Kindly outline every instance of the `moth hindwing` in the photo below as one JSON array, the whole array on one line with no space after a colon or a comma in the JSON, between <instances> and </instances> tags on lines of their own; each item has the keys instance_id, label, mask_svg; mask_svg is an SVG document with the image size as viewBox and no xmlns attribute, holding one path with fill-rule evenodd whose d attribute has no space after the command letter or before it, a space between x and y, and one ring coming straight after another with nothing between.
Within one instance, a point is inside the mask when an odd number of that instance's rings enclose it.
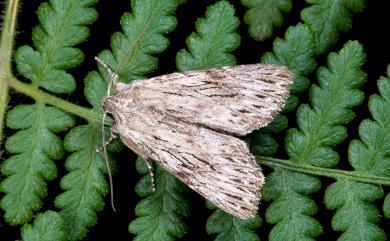
<instances>
[{"instance_id":1,"label":"moth hindwing","mask_svg":"<svg viewBox=\"0 0 390 241\"><path fill-rule=\"evenodd\" d=\"M117 133L125 144L139 155L154 160L173 175L226 212L243 219L252 217L256 214L260 197L260 189L264 182L264 177L260 168L256 163L245 142L235 136L244 135L267 125L282 108L288 96L288 89L292 81L292 74L286 67L275 65L253 64L164 75L145 80L134 81L130 84L114 84L117 93L104 99L103 108L114 117L113 131Z\"/></svg>"}]
</instances>

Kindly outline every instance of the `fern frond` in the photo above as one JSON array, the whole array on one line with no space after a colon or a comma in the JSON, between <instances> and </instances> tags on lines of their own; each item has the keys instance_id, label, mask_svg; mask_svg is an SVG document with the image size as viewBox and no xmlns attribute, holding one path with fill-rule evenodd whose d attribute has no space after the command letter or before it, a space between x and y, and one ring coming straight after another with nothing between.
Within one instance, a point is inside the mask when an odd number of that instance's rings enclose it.
<instances>
[{"instance_id":1,"label":"fern frond","mask_svg":"<svg viewBox=\"0 0 390 241\"><path fill-rule=\"evenodd\" d=\"M63 218L65 223L65 232L67 240L78 240L85 236L88 230L87 228L96 224L97 218L96 212L102 210L104 205L103 196L107 194L109 188L105 179L106 168L104 160L101 154L96 152L96 148L101 145L102 136L99 132L100 128L100 124L96 123L89 123L89 124L75 127L69 132L65 138L64 145L67 151L73 152L67 159L65 165L69 173L62 178L61 183L61 188L66 191L57 196L55 203L56 207L60 209L60 214ZM98 83L98 80L90 78L90 82Z\"/></svg>"},{"instance_id":2,"label":"fern frond","mask_svg":"<svg viewBox=\"0 0 390 241\"><path fill-rule=\"evenodd\" d=\"M37 12L40 24L34 28L32 37L36 50L29 46L23 46L19 48L16 54L16 62L19 73L31 80L32 85L41 87L53 93L69 93L75 90L76 84L72 75L68 74L65 70L79 65L83 61L84 56L80 49L71 47L86 40L89 34L89 30L85 25L90 24L96 20L97 16L97 12L89 7L97 1L95 0L86 0L82 2L78 0L68 0L64 1L58 0L53 0L48 3L42 3Z\"/></svg>"},{"instance_id":3,"label":"fern frond","mask_svg":"<svg viewBox=\"0 0 390 241\"><path fill-rule=\"evenodd\" d=\"M119 76L120 81L127 83L136 79L142 79L157 68L157 58L152 55L163 52L169 44L169 40L163 35L172 31L177 26L177 20L173 15L177 8L177 0L163 0L159 1L145 0L133 0L131 4L132 13L124 13L121 19L121 24L123 33L119 32L114 33L111 39L112 52L106 50L99 54L100 58L104 60ZM101 73L107 73L104 69Z\"/></svg>"},{"instance_id":4,"label":"fern frond","mask_svg":"<svg viewBox=\"0 0 390 241\"><path fill-rule=\"evenodd\" d=\"M307 196L309 194L318 191L320 188L321 183L318 178L299 173L290 172L283 169L275 169L275 171L266 177L267 182L266 183L262 190L263 198L266 200L273 200L273 201L266 211L266 219L268 223L276 224L272 229L269 235L269 240L273 241L298 240L313 240L312 237L318 236L322 231L321 225L314 219L309 216L317 213L317 208L314 201Z\"/></svg>"},{"instance_id":5,"label":"fern frond","mask_svg":"<svg viewBox=\"0 0 390 241\"><path fill-rule=\"evenodd\" d=\"M297 114L297 119L300 130L290 129L286 139L286 150L292 161L302 163L323 167L331 167L337 164L338 160L338 154L329 147L341 143L347 135L346 129L340 124L345 124L351 121L355 116L354 112L348 108L359 105L363 100L363 92L357 89L365 81L365 73L360 70L365 58L361 45L353 41L347 43L338 54L330 54L328 60L329 69L321 67L318 72L318 78L320 86L313 85L310 91L310 98L313 109L306 105L301 105Z\"/></svg>"},{"instance_id":6,"label":"fern frond","mask_svg":"<svg viewBox=\"0 0 390 241\"><path fill-rule=\"evenodd\" d=\"M235 31L239 24L238 18L234 16L234 8L227 1L221 1L211 6L209 6L205 14L205 18L198 19L195 24L196 28L196 32L193 32L186 40L188 51L184 49L178 52L176 58L176 63L178 71L184 71L217 67L232 65L236 63L235 57L229 53L237 48L240 42L240 36Z\"/></svg>"},{"instance_id":7,"label":"fern frond","mask_svg":"<svg viewBox=\"0 0 390 241\"><path fill-rule=\"evenodd\" d=\"M374 98L375 102L375 103L380 102L382 102L383 106L382 108L387 108L390 106L389 101L390 103L390 64L387 69L387 78L381 78L378 85L382 98L378 96ZM381 114L380 106L374 105L374 108L379 110L375 110L375 111L379 116L378 120L375 118L378 123L383 127L386 122L387 126L387 130L384 130L385 133L389 133L388 127L389 125L389 119L388 115L381 116ZM390 218L390 193L388 193L384 201L383 209L385 217ZM387 146L386 157L387 161L389 157L389 151L390 147L388 146L389 141L389 137L387 137L386 141ZM385 171L386 176L390 176L387 168L385 168L386 172ZM386 112L382 112L382 114L390 113L388 110L383 110ZM389 163L388 160L387 163Z\"/></svg>"},{"instance_id":8,"label":"fern frond","mask_svg":"<svg viewBox=\"0 0 390 241\"><path fill-rule=\"evenodd\" d=\"M316 66L313 55L313 37L311 32L307 26L299 23L297 26L287 29L284 40L277 38L274 42L273 49L275 53L268 52L263 55L261 59L261 63L278 64L288 66L290 70L294 73L294 83L291 88L291 92L294 93L302 92L308 88L310 81L304 76L306 75L314 70ZM287 128L288 124L288 119L283 115L278 115L270 125L253 134L251 140L251 150L253 154L258 155L269 156L275 154L278 148L278 144L271 134L273 133L277 133ZM284 108L283 112L286 113L295 109L299 102L298 98L294 95L290 94L289 98Z\"/></svg>"},{"instance_id":9,"label":"fern frond","mask_svg":"<svg viewBox=\"0 0 390 241\"><path fill-rule=\"evenodd\" d=\"M292 161L297 164L303 164L324 167L331 167L337 164L339 158L337 153L330 148L342 142L346 136L346 129L342 125L347 123L354 118L354 114L349 108L359 105L363 100L363 93L357 89L364 81L365 75L360 69L364 61L364 56L362 48L357 42L348 42L339 53L330 54L328 60L329 69L322 66L318 72L319 86L313 85L310 91L311 108L306 103L300 106L297 113L297 119L299 130L293 128L288 131L286 138L286 150ZM316 213L317 208L314 202L307 195L319 190L321 183L319 179L305 174L295 173L278 168L267 178L267 182L263 190L264 198L274 200L266 212L266 218L269 223L276 224L270 234L270 240L284 240L286 236L291 240L315 237L321 233L321 225L310 216Z\"/></svg>"},{"instance_id":10,"label":"fern frond","mask_svg":"<svg viewBox=\"0 0 390 241\"><path fill-rule=\"evenodd\" d=\"M103 197L108 191L107 181L103 178L106 170L102 154L96 152L96 148L102 145L101 123L90 122L86 125L76 127L65 137L65 147L68 151L74 153L66 160L66 167L70 172L63 178L61 185L65 192L57 197L56 206L60 208L60 212L64 219L67 238L71 240L79 239L86 235L87 229L96 223L96 212L103 208ZM132 14L128 13L124 14L121 21L123 33L115 33L112 38L112 53L107 50L102 52L101 56L110 66L117 66L121 62L119 70L120 80L129 81L147 74L156 68L157 59L151 55L162 51L168 46L168 40L162 35L173 30L176 24L175 18L171 15L177 7L175 1L170 0L158 1L132 1ZM97 112L101 112L101 101L106 95L107 83L109 79L104 68L101 72L106 79L105 81L97 72L90 73L85 80L85 95L88 101Z\"/></svg>"},{"instance_id":11,"label":"fern frond","mask_svg":"<svg viewBox=\"0 0 390 241\"><path fill-rule=\"evenodd\" d=\"M58 213L51 211L46 211L45 213L41 213L36 216L33 225L25 224L21 229L21 235L23 241L65 241L66 239L64 232L64 223L62 217Z\"/></svg>"},{"instance_id":12,"label":"fern frond","mask_svg":"<svg viewBox=\"0 0 390 241\"><path fill-rule=\"evenodd\" d=\"M348 31L352 25L352 17L350 12L359 12L363 10L364 6L364 0L331 0L327 1L317 0L305 0L313 5L302 10L301 15L302 20L311 27L314 33L316 46L315 47L315 54L322 54L333 44L337 41L339 33Z\"/></svg>"},{"instance_id":13,"label":"fern frond","mask_svg":"<svg viewBox=\"0 0 390 241\"><path fill-rule=\"evenodd\" d=\"M373 202L383 197L383 192L381 187L375 185L355 182L351 180L338 178L337 181L328 187L325 194L325 203L328 209L338 209L332 220L332 226L334 230L344 232L338 240L385 240L386 238L384 231L374 224L380 221L380 215L379 211L372 202ZM381 95L371 95L369 102L369 109L375 121L367 119L363 120L359 128L359 135L362 140L353 140L349 147L349 161L356 173L361 173L379 176L390 176L389 158L390 138L390 79L387 77L383 77L378 80L378 87Z\"/></svg>"},{"instance_id":14,"label":"fern frond","mask_svg":"<svg viewBox=\"0 0 390 241\"><path fill-rule=\"evenodd\" d=\"M334 230L344 232L337 240L357 240L387 240L384 231L374 224L380 221L380 217L379 210L371 203L383 196L383 192L380 187L370 184L355 182L350 180L338 178L336 182L329 186L327 188L325 195L325 204L328 209L338 209L332 219L332 226Z\"/></svg>"},{"instance_id":15,"label":"fern frond","mask_svg":"<svg viewBox=\"0 0 390 241\"><path fill-rule=\"evenodd\" d=\"M64 153L61 139L54 134L66 130L75 124L73 117L54 107L48 107L39 99L35 99L36 105L19 105L9 112L7 119L7 126L14 129L22 129L7 139L6 146L7 151L16 155L10 157L2 166L2 172L7 178L1 182L1 190L6 193L0 204L5 211L5 219L13 224L22 224L31 218L33 211L39 210L42 204L40 199L46 195L46 181L52 180L57 175L54 160L61 159ZM33 40L36 50L29 46L23 46L16 52L16 65L20 74L31 80L31 88L41 87L55 93L68 93L74 90L75 84L73 77L64 71L82 62L83 56L82 52L72 46L85 40L88 34L88 29L84 26L94 21L97 15L95 11L88 7L96 1L84 1L81 5L75 1L67 1L53 1L41 4L38 10L38 16L41 24L33 29ZM76 35L75 32L81 33Z\"/></svg>"},{"instance_id":16,"label":"fern frond","mask_svg":"<svg viewBox=\"0 0 390 241\"><path fill-rule=\"evenodd\" d=\"M244 220L236 218L229 214L219 209L218 208L208 219L206 225L206 230L208 234L218 234L214 241L235 241L239 240L252 241L258 241L260 240L257 234L253 230L261 226L261 218L257 215L256 217Z\"/></svg>"},{"instance_id":17,"label":"fern frond","mask_svg":"<svg viewBox=\"0 0 390 241\"><path fill-rule=\"evenodd\" d=\"M1 191L7 193L2 199L0 205L5 212L4 217L7 221L13 224L21 224L27 222L32 216L33 211L39 210L42 205L41 198L46 197L47 187L45 182L55 178L57 174L57 170L53 160L61 159L64 154L64 150L62 146L62 140L53 133L63 131L72 126L75 122L73 117L53 107L46 107L43 103L38 103L33 105L21 105L17 106L8 113L6 123L9 128L18 129L22 129L7 139L5 147L8 152L15 154L3 163L1 167L2 173L8 177L1 182Z\"/></svg>"},{"instance_id":18,"label":"fern frond","mask_svg":"<svg viewBox=\"0 0 390 241\"><path fill-rule=\"evenodd\" d=\"M182 237L186 234L187 228L181 217L190 215L190 207L185 195L188 190L188 188L174 177L160 167L157 167L156 172L156 192L152 192L149 172L142 158L137 158L137 169L140 173L145 175L137 184L136 191L139 196L144 197L136 206L136 213L139 217L130 223L129 228L129 232L136 234L135 240L140 241L153 240L157 241L164 240L174 240L174 237Z\"/></svg>"},{"instance_id":19,"label":"fern frond","mask_svg":"<svg viewBox=\"0 0 390 241\"><path fill-rule=\"evenodd\" d=\"M241 3L245 6L249 8L244 16L244 20L247 25L249 25L249 33L252 38L258 41L262 41L267 38L271 36L273 31L273 26L279 27L283 21L282 12L288 12L291 10L292 4L290 0L241 0Z\"/></svg>"}]
</instances>

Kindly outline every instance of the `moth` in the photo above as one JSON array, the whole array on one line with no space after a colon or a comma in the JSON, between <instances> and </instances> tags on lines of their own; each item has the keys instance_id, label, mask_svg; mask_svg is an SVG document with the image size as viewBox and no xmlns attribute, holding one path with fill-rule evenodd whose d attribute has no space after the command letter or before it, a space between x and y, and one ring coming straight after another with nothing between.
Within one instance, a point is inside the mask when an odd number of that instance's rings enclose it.
<instances>
[{"instance_id":1,"label":"moth","mask_svg":"<svg viewBox=\"0 0 390 241\"><path fill-rule=\"evenodd\" d=\"M250 218L256 215L260 198L260 190L265 181L261 169L257 164L246 143L237 136L243 136L270 123L286 102L292 80L292 74L287 67L276 65L252 64L168 74L144 80L136 80L129 84L118 83L118 76L107 67L102 60L96 59L109 71L115 94L104 98L102 103L103 109L113 117L114 121L111 131L120 137L124 144L146 160L152 159L174 176L224 211L242 219Z\"/></svg>"}]
</instances>

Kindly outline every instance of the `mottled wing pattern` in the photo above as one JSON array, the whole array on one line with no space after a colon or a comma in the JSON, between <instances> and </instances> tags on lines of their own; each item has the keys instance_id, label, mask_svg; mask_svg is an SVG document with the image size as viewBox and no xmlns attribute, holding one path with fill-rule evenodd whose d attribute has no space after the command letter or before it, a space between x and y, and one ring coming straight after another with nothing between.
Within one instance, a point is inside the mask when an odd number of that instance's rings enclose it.
<instances>
[{"instance_id":1,"label":"mottled wing pattern","mask_svg":"<svg viewBox=\"0 0 390 241\"><path fill-rule=\"evenodd\" d=\"M259 191L264 182L264 178L261 170L250 153L245 142L237 138L195 125L186 123L173 117L156 114L139 113L130 115L122 115L124 122L115 127L120 129L120 136L124 143L140 155L154 160L173 175L220 208L229 213L241 218L253 217L257 212L260 195Z\"/></svg>"},{"instance_id":2,"label":"mottled wing pattern","mask_svg":"<svg viewBox=\"0 0 390 241\"><path fill-rule=\"evenodd\" d=\"M155 160L172 174L219 207L229 213L241 218L247 218L255 215L260 197L259 191L264 181L264 177L253 156L249 151L246 143L231 135L244 135L269 123L282 107L288 95L288 88L292 81L292 73L284 66L255 64L220 68L208 70L169 74L145 80L135 81L129 85L116 84L117 94L106 98L103 104L104 109L113 115L115 120L113 130L119 134L124 143L140 155Z\"/></svg>"},{"instance_id":3,"label":"mottled wing pattern","mask_svg":"<svg viewBox=\"0 0 390 241\"><path fill-rule=\"evenodd\" d=\"M191 71L183 73L175 73L144 80L134 82L127 88L119 93L126 96L133 95L138 103L145 106L153 106L154 110L167 113L186 122L206 126L215 130L238 135L244 135L267 125L281 109L288 96L288 88L292 81L292 74L286 67L275 65L251 64L253 65L243 65L198 71Z\"/></svg>"}]
</instances>

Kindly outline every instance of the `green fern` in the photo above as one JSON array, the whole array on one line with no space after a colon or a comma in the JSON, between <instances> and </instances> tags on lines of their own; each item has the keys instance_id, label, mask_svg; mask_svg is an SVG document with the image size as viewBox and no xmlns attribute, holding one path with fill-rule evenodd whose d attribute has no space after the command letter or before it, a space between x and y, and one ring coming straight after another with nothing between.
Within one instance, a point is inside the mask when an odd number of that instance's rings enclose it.
<instances>
[{"instance_id":1,"label":"green fern","mask_svg":"<svg viewBox=\"0 0 390 241\"><path fill-rule=\"evenodd\" d=\"M7 178L3 180L0 187L1 191L6 193L0 204L5 213L4 217L10 224L23 224L31 219L33 211L39 210L42 205L41 199L47 194L45 181L49 181L56 177L57 173L53 160L61 159L64 154L63 142L55 133L64 131L73 126L75 122L72 116L54 107L49 107L42 100L35 98L36 104L30 105L19 105L9 112L7 119L7 127L15 129L22 129L8 138L5 147L7 152L14 153L2 166L2 172ZM23 46L16 52L16 60L19 73L31 80L31 88L37 88L41 87L55 93L69 93L75 89L75 80L65 70L80 64L84 55L77 49L70 47L85 40L88 35L88 30L84 25L92 23L96 18L96 12L88 7L96 1L85 1L81 8L72 1L52 1L51 5L44 3L38 8L38 16L42 24L33 29L33 39L36 50L29 46ZM68 16L73 20L71 22L67 21ZM84 15L78 14L81 9ZM77 31L81 35L74 35Z\"/></svg>"},{"instance_id":2,"label":"green fern","mask_svg":"<svg viewBox=\"0 0 390 241\"><path fill-rule=\"evenodd\" d=\"M74 153L67 159L66 166L70 173L63 178L61 186L66 192L58 196L56 200L56 206L61 209L61 214L64 218L67 237L72 240L77 240L85 235L89 227L96 223L96 212L103 208L103 197L109 189L103 174L107 171L101 154L96 152L96 147L101 145L101 123L91 122L87 125L75 127L66 137L64 145L67 151ZM117 32L112 38L113 53L106 51L102 51L101 58L112 66L117 66L121 60L123 68L117 70L123 80L128 81L138 78L156 68L156 58L150 55L160 52L167 47L168 41L161 35L175 28L176 22L170 14L177 8L174 1L167 0L158 2L150 1L133 1L133 14L126 13L122 16L121 23L124 34ZM106 95L106 82L95 71L87 76L85 84L85 95L96 111L100 111L101 101ZM103 75L107 76L106 71L102 70Z\"/></svg>"},{"instance_id":3,"label":"green fern","mask_svg":"<svg viewBox=\"0 0 390 241\"><path fill-rule=\"evenodd\" d=\"M215 241L233 241L238 240L255 241L260 240L258 236L253 230L261 226L261 220L259 216L245 220L235 218L221 210L217 209L208 219L206 225L206 229L208 234L217 234Z\"/></svg>"},{"instance_id":4,"label":"green fern","mask_svg":"<svg viewBox=\"0 0 390 241\"><path fill-rule=\"evenodd\" d=\"M315 49L316 54L323 54L330 46L336 42L340 31L345 32L349 30L352 25L351 15L350 12L360 12L364 7L364 0L331 0L327 1L315 0L305 0L313 5L301 11L302 20L310 26L314 32L316 46Z\"/></svg>"},{"instance_id":5,"label":"green fern","mask_svg":"<svg viewBox=\"0 0 390 241\"><path fill-rule=\"evenodd\" d=\"M22 227L21 232L22 239L25 241L38 241L67 240L64 231L64 224L63 220L60 215L55 212L51 211L47 211L38 215L35 219L33 225L26 224Z\"/></svg>"},{"instance_id":6,"label":"green fern","mask_svg":"<svg viewBox=\"0 0 390 241\"><path fill-rule=\"evenodd\" d=\"M249 8L245 14L244 19L245 23L249 25L248 31L252 38L258 41L262 41L267 38L271 36L273 31L273 26L279 27L283 22L283 20L281 12L288 12L291 10L292 4L290 0L241 0L243 5Z\"/></svg>"},{"instance_id":7,"label":"green fern","mask_svg":"<svg viewBox=\"0 0 390 241\"><path fill-rule=\"evenodd\" d=\"M230 53L237 48L240 42L240 36L235 32L239 24L239 20L234 15L234 8L227 1L220 1L207 9L204 19L198 19L195 24L197 32L192 33L186 40L188 51L183 49L176 54L176 63L178 71L184 71L198 69L203 69L236 64L236 58Z\"/></svg>"},{"instance_id":8,"label":"green fern","mask_svg":"<svg viewBox=\"0 0 390 241\"><path fill-rule=\"evenodd\" d=\"M108 190L108 186L104 176L106 169L103 158L100 153L96 153L96 147L101 145L101 136L98 132L100 125L92 123L86 125L73 128L65 138L64 145L67 151L73 152L67 159L65 165L69 173L62 178L61 183L61 188L66 191L60 195L55 199L55 204L60 210L59 214L63 217L65 224L65 231L67 239L71 240L75 240L79 239L85 235L88 227L93 226L96 222L97 217L96 212L101 210L104 204L103 200L103 196L107 194Z\"/></svg>"},{"instance_id":9,"label":"green fern","mask_svg":"<svg viewBox=\"0 0 390 241\"><path fill-rule=\"evenodd\" d=\"M346 138L346 129L341 125L353 120L354 114L349 108L359 105L363 99L363 93L356 89L363 83L365 76L360 69L364 59L361 46L355 42L350 42L337 54L331 54L328 61L329 69L321 67L318 73L320 86L313 85L310 91L312 108L303 103L298 109L297 118L299 129L289 129L286 138L286 149L291 161L297 165L310 165L322 167L334 167L338 161L338 154L329 147L340 143ZM270 240L284 240L286 236L295 239L303 238L309 239L318 235L322 232L320 223L310 216L317 212L317 208L314 202L306 195L318 191L321 183L318 178L277 168L274 172L267 177L267 181L263 190L264 200L275 200L266 211L266 218L269 223L276 224L270 234Z\"/></svg>"},{"instance_id":10,"label":"green fern","mask_svg":"<svg viewBox=\"0 0 390 241\"><path fill-rule=\"evenodd\" d=\"M139 217L130 223L129 228L129 232L136 234L135 240L174 240L174 237L182 237L186 234L187 228L186 224L182 221L182 217L190 216L190 207L188 202L185 197L185 193L189 190L183 184L172 176L167 172L159 167L156 169L156 192L152 192L149 171L142 158L137 158L137 169L139 173L146 174L137 184L136 191L139 196L144 197L136 206L136 213Z\"/></svg>"},{"instance_id":11,"label":"green fern","mask_svg":"<svg viewBox=\"0 0 390 241\"><path fill-rule=\"evenodd\" d=\"M383 197L383 191L381 187L376 185L356 182L345 178L337 178L337 181L328 187L325 194L325 203L328 209L338 209L332 220L332 225L335 230L344 232L338 240L385 240L386 238L384 231L374 224L380 221L380 211L371 203ZM390 135L389 128L390 120L389 116L390 110L390 78L381 78L378 82L378 86L382 96L374 95L370 97L369 106L372 115L375 121L367 120L363 120L359 129L359 133L361 140L353 140L349 147L349 160L351 165L357 173L364 173L370 175L385 176L389 177L390 173L389 158L388 154L390 145Z\"/></svg>"},{"instance_id":12,"label":"green fern","mask_svg":"<svg viewBox=\"0 0 390 241\"><path fill-rule=\"evenodd\" d=\"M171 32L176 26L177 20L172 15L175 11L177 7L176 1L172 0L155 1L149 0L145 1L137 0L132 1L132 13L124 13L121 19L123 33L119 32L114 33L111 40L112 52L105 50L99 56L110 66L116 66L114 68L119 75L122 82L129 82L136 79L143 79L145 75L150 73L157 68L157 58L151 55L157 54L165 50L169 44L169 40L162 35ZM101 72L106 74L106 69Z\"/></svg>"},{"instance_id":13,"label":"green fern","mask_svg":"<svg viewBox=\"0 0 390 241\"><path fill-rule=\"evenodd\" d=\"M390 131L388 130L389 126L389 116L385 114L390 112L388 111L390 99L390 66L388 66L387 71L387 78L381 78L378 82L379 91L381 92L381 96L377 96L375 95L371 97L371 111L376 113L376 120L378 124L374 123L366 126L374 126L375 129L379 129L381 135L386 139L383 139L383 146L382 150L385 152L379 154L385 160L378 163L381 165L375 165L376 172L385 170L384 171L385 176L389 176L389 170L387 165L389 156L389 138L388 136ZM383 207L385 217L390 218L390 196L389 192L386 196Z\"/></svg>"},{"instance_id":14,"label":"green fern","mask_svg":"<svg viewBox=\"0 0 390 241\"><path fill-rule=\"evenodd\" d=\"M41 199L47 195L47 189L45 181L49 181L56 177L57 173L56 166L53 161L63 158L64 150L62 144L62 140L53 133L63 131L74 124L74 119L67 114L53 107L48 107L41 103L37 103L33 105L20 105L11 110L8 114L7 119L7 126L16 129L23 129L8 138L5 146L7 151L15 154L5 161L2 166L2 173L8 177L1 182L1 190L6 193L0 203L2 208L5 212L4 218L9 222L13 224L21 224L27 222L32 216L33 211L38 210L42 205Z\"/></svg>"},{"instance_id":15,"label":"green fern","mask_svg":"<svg viewBox=\"0 0 390 241\"><path fill-rule=\"evenodd\" d=\"M111 36L111 50L104 50L98 55L118 73L121 81L128 83L136 79L143 79L157 69L159 54L167 50L170 40L175 43L160 60L173 62L170 51L187 46L176 54L176 66L179 71L217 67L236 64L236 54L247 47L240 45L240 35L236 32L241 18L245 20L252 39L261 40L271 37L273 27L287 26L283 39L276 38L273 44L273 52L266 52L260 62L287 65L294 74L294 82L288 102L279 116L268 126L251 134L251 149L260 165L266 166L266 183L262 190L263 201L258 215L251 219L241 220L223 212L206 201L206 207L213 210L205 224L205 233L216 240L259 240L261 236L273 240L313 240L322 233L322 226L332 227L339 240L386 240L388 228L379 223L390 217L390 196L382 186L390 186L390 131L389 127L390 99L390 64L386 76L378 80L378 93L369 98L368 105L372 118L363 120L360 124L358 137L349 144L348 161L340 159L339 154L334 148L345 140L353 126L347 125L355 116L353 108L363 104L363 92L358 89L366 78L361 69L364 59L363 47L356 41L347 42L338 53L327 53L329 47L337 43L339 34L349 30L352 25L352 13L363 11L363 0L323 1L306 1L312 5L302 10L301 17L304 23L289 27L283 23L282 14L297 6L293 1L283 0L276 1L242 0L241 4L249 8L244 16L238 2L234 6L227 1L190 3L183 0L131 0L131 14L125 8L120 22L122 29ZM14 64L23 83L12 74L12 55L19 1L8 0L0 37L0 146L5 133L4 151L0 150L2 179L0 183L0 191L4 193L0 202L5 222L12 226L21 225L20 237L1 237L7 240L79 240L86 236L91 227L95 226L109 188L103 155L95 150L102 145L102 114L101 101L107 94L107 84L110 79L105 69L89 72L84 82L83 98L71 93L82 86L68 71L82 63L84 46L74 47L86 40L89 34L87 26L96 20L97 12L91 7L97 0L53 0L41 4L37 12L39 23L32 31L33 46L22 45L15 51ZM142 175L134 190L142 198L135 207L136 217L129 217L130 223L128 230L138 240L174 240L192 232L191 213L191 201L186 197L190 189L157 165L156 172L157 191L152 193L149 173L142 159L138 158L135 169ZM174 15L177 10L182 24L186 21L178 4L199 4L207 8L204 18L197 19L195 26L178 24L180 31L191 26L193 33L185 40L176 33L165 36L176 28L177 21ZM323 176L335 181L325 187L324 202L329 213L335 213L330 224L316 216L318 205L310 195L319 192ZM317 67L313 55L329 54L328 66L317 69L317 81L312 74ZM115 166L112 153L124 147L116 140L109 148L109 161ZM283 148L290 160L283 160L265 156L283 154ZM29 96L31 100L20 100L18 95L10 95L10 90ZM68 173L57 178L57 169L62 170L63 159ZM55 197L48 185L58 190L60 185L64 192ZM66 101L68 97L86 104L88 108ZM341 170L338 166L351 166L350 170ZM308 93L310 102L303 101ZM48 210L54 204L57 211ZM12 101L9 109L7 104L11 96ZM109 118L105 124L109 125L113 122ZM291 119L296 112L296 123ZM235 7L240 10L235 17ZM108 126L105 135L110 135Z\"/></svg>"}]
</instances>

